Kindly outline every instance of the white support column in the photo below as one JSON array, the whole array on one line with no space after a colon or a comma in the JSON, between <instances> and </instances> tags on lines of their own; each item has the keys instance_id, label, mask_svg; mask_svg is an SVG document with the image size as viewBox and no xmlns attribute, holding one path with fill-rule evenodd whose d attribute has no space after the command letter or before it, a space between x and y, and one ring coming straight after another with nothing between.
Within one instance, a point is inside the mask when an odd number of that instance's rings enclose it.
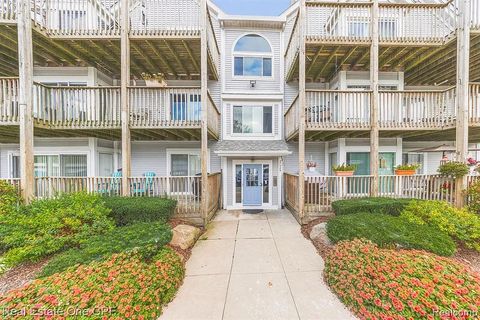
<instances>
[{"instance_id":1,"label":"white support column","mask_svg":"<svg viewBox=\"0 0 480 320\"><path fill-rule=\"evenodd\" d=\"M379 65L378 56L379 52L378 21L379 9L378 0L372 0L371 34L372 38L370 53L370 76L372 93L371 98L370 122L371 127L370 140L370 173L373 177L371 188L371 196L378 196L378 173L379 151L379 139L378 116L378 105L379 95L378 91L379 75Z\"/></svg>"},{"instance_id":2,"label":"white support column","mask_svg":"<svg viewBox=\"0 0 480 320\"><path fill-rule=\"evenodd\" d=\"M19 125L20 129L20 164L22 197L28 202L33 199L35 190L34 185L35 181L34 174L34 152L33 148L34 140L33 111L33 56L32 39L31 2L28 0L18 0L18 22L17 26L18 38L19 83L19 103L20 121Z\"/></svg>"},{"instance_id":3,"label":"white support column","mask_svg":"<svg viewBox=\"0 0 480 320\"><path fill-rule=\"evenodd\" d=\"M122 196L130 196L130 188L128 179L131 174L131 138L129 124L129 109L128 92L127 92L130 79L130 55L129 32L129 0L122 0L121 3L121 77L121 101L122 107L121 111L122 129Z\"/></svg>"},{"instance_id":4,"label":"white support column","mask_svg":"<svg viewBox=\"0 0 480 320\"><path fill-rule=\"evenodd\" d=\"M306 57L305 38L305 21L306 7L305 0L301 0L299 16L299 25L298 23L300 40L299 53L299 123L298 142L299 146L298 150L299 154L298 164L299 170L298 201L298 216L301 222L304 216L305 196L305 117L306 95L305 90L306 70L305 61Z\"/></svg>"},{"instance_id":5,"label":"white support column","mask_svg":"<svg viewBox=\"0 0 480 320\"><path fill-rule=\"evenodd\" d=\"M457 93L456 106L457 110L456 131L456 161L466 161L468 154L468 136L469 132L468 123L468 97L469 75L470 45L470 0L459 0L459 24L457 30L457 82L456 87ZM462 207L464 202L463 191L467 186L467 177L456 180L456 190L455 197L457 206Z\"/></svg>"},{"instance_id":6,"label":"white support column","mask_svg":"<svg viewBox=\"0 0 480 320\"><path fill-rule=\"evenodd\" d=\"M202 107L201 120L201 208L202 216L205 226L208 222L208 178L208 169L207 165L208 159L208 67L207 36L207 25L208 21L207 8L207 0L201 0L201 16L202 20L201 41L201 100Z\"/></svg>"}]
</instances>

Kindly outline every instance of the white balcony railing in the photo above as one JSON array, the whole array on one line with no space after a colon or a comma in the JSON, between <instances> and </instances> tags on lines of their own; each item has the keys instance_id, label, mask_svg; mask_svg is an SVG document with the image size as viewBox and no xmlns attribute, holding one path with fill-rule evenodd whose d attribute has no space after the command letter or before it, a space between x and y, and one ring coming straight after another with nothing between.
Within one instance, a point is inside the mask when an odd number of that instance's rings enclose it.
<instances>
[{"instance_id":1,"label":"white balcony railing","mask_svg":"<svg viewBox=\"0 0 480 320\"><path fill-rule=\"evenodd\" d=\"M440 128L448 126L454 126L456 117L455 98L455 88L451 88L446 90L412 91L383 91L379 92L379 119L381 128Z\"/></svg>"},{"instance_id":2,"label":"white balcony railing","mask_svg":"<svg viewBox=\"0 0 480 320\"><path fill-rule=\"evenodd\" d=\"M19 119L19 106L18 102L19 94L19 87L18 78L0 78L0 122L7 124L9 123L13 124L18 123Z\"/></svg>"},{"instance_id":3,"label":"white balcony railing","mask_svg":"<svg viewBox=\"0 0 480 320\"><path fill-rule=\"evenodd\" d=\"M308 90L306 93L306 123L309 128L332 128L355 129L368 128L370 124L371 91L359 91L321 90Z\"/></svg>"},{"instance_id":4,"label":"white balcony railing","mask_svg":"<svg viewBox=\"0 0 480 320\"><path fill-rule=\"evenodd\" d=\"M129 87L130 115L130 122L131 126L139 128L168 127L186 127L190 126L199 127L201 123L201 92L200 88L184 87L171 88L151 87Z\"/></svg>"},{"instance_id":5,"label":"white balcony railing","mask_svg":"<svg viewBox=\"0 0 480 320\"><path fill-rule=\"evenodd\" d=\"M40 84L34 84L34 102L33 115L37 122L51 126L80 128L85 127L97 127L104 128L120 126L120 112L121 108L119 87L57 87L47 86Z\"/></svg>"},{"instance_id":6,"label":"white balcony railing","mask_svg":"<svg viewBox=\"0 0 480 320\"><path fill-rule=\"evenodd\" d=\"M471 83L469 86L469 99L468 103L469 121L472 124L480 124L480 83Z\"/></svg>"},{"instance_id":7,"label":"white balcony railing","mask_svg":"<svg viewBox=\"0 0 480 320\"><path fill-rule=\"evenodd\" d=\"M15 0L0 0L0 21L8 22L13 23L16 21L17 17L17 1Z\"/></svg>"}]
</instances>

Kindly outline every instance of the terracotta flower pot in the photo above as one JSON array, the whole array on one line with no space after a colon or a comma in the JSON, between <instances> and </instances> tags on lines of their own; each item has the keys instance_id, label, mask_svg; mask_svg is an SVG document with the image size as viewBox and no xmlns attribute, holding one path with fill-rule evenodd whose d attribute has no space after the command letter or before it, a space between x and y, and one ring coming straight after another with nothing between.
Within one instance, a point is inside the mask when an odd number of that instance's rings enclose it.
<instances>
[{"instance_id":1,"label":"terracotta flower pot","mask_svg":"<svg viewBox=\"0 0 480 320\"><path fill-rule=\"evenodd\" d=\"M335 175L338 176L353 176L354 172L355 171L335 171Z\"/></svg>"},{"instance_id":2,"label":"terracotta flower pot","mask_svg":"<svg viewBox=\"0 0 480 320\"><path fill-rule=\"evenodd\" d=\"M396 175L403 176L411 176L415 174L416 172L416 170L402 170L396 169L395 172Z\"/></svg>"}]
</instances>

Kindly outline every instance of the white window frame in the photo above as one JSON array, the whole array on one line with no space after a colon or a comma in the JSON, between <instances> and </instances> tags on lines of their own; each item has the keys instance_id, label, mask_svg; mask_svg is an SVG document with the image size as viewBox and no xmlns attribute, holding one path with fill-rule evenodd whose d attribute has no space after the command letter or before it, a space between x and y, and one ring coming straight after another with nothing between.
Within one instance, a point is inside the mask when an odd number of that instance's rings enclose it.
<instances>
[{"instance_id":1,"label":"white window frame","mask_svg":"<svg viewBox=\"0 0 480 320\"><path fill-rule=\"evenodd\" d=\"M252 209L277 208L272 205L273 201L273 160L232 160L232 184L232 209L241 209L245 208ZM249 206L245 207L240 201L240 203L236 202L236 165L242 165L242 181L241 194L243 200L243 191L244 193L243 184L243 164L259 164L263 165L265 164L269 165L269 203L263 203L263 189L262 192L262 205L258 206ZM278 184L277 182L277 187L281 188ZM263 173L263 166L262 168L262 175Z\"/></svg>"},{"instance_id":2,"label":"white window frame","mask_svg":"<svg viewBox=\"0 0 480 320\"><path fill-rule=\"evenodd\" d=\"M275 62L272 44L266 37L260 34L256 33L248 32L250 33L245 33L238 37L233 44L232 49L232 58L231 56L232 61L231 66L232 66L231 71L233 80L269 80L274 79L274 68ZM235 75L235 57L250 58L271 58L271 76L257 76L239 75ZM239 51L235 51L235 48L239 40L248 35L255 35L263 38L268 43L270 47L270 53L264 52ZM263 60L262 62L262 75L263 73Z\"/></svg>"},{"instance_id":3,"label":"white window frame","mask_svg":"<svg viewBox=\"0 0 480 320\"><path fill-rule=\"evenodd\" d=\"M403 155L406 154L407 154L407 158L410 155L421 155L423 159L423 163L421 163L421 172L417 174L421 175L425 174L426 171L427 173L427 168L426 153L418 152L413 152L403 151L402 154L402 163L403 161Z\"/></svg>"},{"instance_id":4,"label":"white window frame","mask_svg":"<svg viewBox=\"0 0 480 320\"><path fill-rule=\"evenodd\" d=\"M253 103L237 102L231 102L230 115L231 122L230 126L231 138L239 138L244 137L242 138L263 137L274 138L276 129L279 124L275 122L275 109L276 105L273 103L264 103L258 102L260 103L251 102ZM247 106L256 107L261 107L263 110L263 107L272 107L272 133L234 133L234 107L239 107L237 106L244 107L249 107Z\"/></svg>"},{"instance_id":5,"label":"white window frame","mask_svg":"<svg viewBox=\"0 0 480 320\"><path fill-rule=\"evenodd\" d=\"M171 175L171 155L186 155L184 154L193 155L197 155L201 158L201 149L197 148L183 148L185 149L177 148L170 148L166 150L167 158L167 176L170 177L177 177ZM210 151L211 150L207 149L207 171L210 172Z\"/></svg>"}]
</instances>

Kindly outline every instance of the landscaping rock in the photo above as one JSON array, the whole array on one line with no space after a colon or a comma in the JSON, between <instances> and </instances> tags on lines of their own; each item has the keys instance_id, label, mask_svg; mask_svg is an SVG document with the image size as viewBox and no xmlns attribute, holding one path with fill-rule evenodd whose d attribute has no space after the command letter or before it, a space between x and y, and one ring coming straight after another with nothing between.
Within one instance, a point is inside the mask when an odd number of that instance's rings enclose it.
<instances>
[{"instance_id":1,"label":"landscaping rock","mask_svg":"<svg viewBox=\"0 0 480 320\"><path fill-rule=\"evenodd\" d=\"M181 249L185 250L193 246L198 238L200 234L200 229L192 226L186 225L177 225L173 230L173 235L172 239L170 243L172 246L176 246L181 248Z\"/></svg>"},{"instance_id":2,"label":"landscaping rock","mask_svg":"<svg viewBox=\"0 0 480 320\"><path fill-rule=\"evenodd\" d=\"M326 245L331 246L332 244L330 240L327 235L326 227L326 223L325 222L317 224L313 227L309 235L312 240L319 240Z\"/></svg>"}]
</instances>

